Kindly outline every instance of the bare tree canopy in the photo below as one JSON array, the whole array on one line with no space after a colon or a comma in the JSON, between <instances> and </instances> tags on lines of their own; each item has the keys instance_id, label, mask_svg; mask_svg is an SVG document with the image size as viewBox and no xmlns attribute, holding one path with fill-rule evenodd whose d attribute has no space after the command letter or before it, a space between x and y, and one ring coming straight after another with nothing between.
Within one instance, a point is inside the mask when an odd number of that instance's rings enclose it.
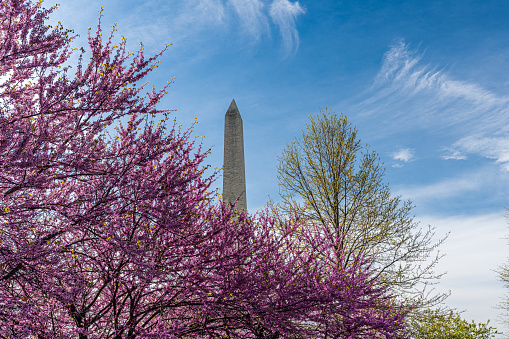
<instances>
[{"instance_id":1,"label":"bare tree canopy","mask_svg":"<svg viewBox=\"0 0 509 339\"><path fill-rule=\"evenodd\" d=\"M499 280L503 282L505 288L509 288L509 260L497 268L496 273L498 274ZM503 299L498 306L504 313L500 317L501 321L505 324L509 324L509 295L504 295ZM507 208L506 217L509 222L509 209ZM505 238L509 240L509 235Z\"/></svg>"}]
</instances>

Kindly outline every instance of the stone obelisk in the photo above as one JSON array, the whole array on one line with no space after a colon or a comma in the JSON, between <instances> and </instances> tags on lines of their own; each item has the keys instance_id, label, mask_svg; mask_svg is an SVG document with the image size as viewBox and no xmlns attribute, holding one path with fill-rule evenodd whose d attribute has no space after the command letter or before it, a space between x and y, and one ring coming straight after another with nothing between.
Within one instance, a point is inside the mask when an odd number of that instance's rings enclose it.
<instances>
[{"instance_id":1,"label":"stone obelisk","mask_svg":"<svg viewBox=\"0 0 509 339\"><path fill-rule=\"evenodd\" d=\"M223 181L223 200L233 202L238 199L236 206L239 209L247 209L246 188L244 153L243 130L243 124L241 116L234 99L233 99L225 115L224 146L224 158Z\"/></svg>"}]
</instances>

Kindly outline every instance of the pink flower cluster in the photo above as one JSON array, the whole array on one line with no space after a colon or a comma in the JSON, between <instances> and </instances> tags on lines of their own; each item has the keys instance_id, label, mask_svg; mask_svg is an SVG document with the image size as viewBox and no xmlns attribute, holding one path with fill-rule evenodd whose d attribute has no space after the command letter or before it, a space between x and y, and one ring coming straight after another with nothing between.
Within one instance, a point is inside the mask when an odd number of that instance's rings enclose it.
<instances>
[{"instance_id":1,"label":"pink flower cluster","mask_svg":"<svg viewBox=\"0 0 509 339\"><path fill-rule=\"evenodd\" d=\"M282 218L266 211L250 217L218 202L207 191L215 176L205 177L202 164L207 153L191 137L190 129L182 131L174 124L167 127L170 112L156 109L167 88L142 95L144 88L138 84L155 66L159 55L145 59L142 49L135 54L125 52L125 38L118 45L113 43L113 30L107 40L103 42L100 21L95 34L88 34L90 59L87 64L81 56L77 68L64 67L72 52L70 44L74 36L60 26L50 27L44 21L55 8L44 10L39 2L25 0L3 0L0 7L0 338L316 338L406 338L404 314L380 286L369 281L369 270L360 258L346 269L338 266L331 243L321 237L319 227L306 225L296 216ZM308 230L296 237L296 228ZM125 127L120 121L123 117L129 119Z\"/></svg>"}]
</instances>

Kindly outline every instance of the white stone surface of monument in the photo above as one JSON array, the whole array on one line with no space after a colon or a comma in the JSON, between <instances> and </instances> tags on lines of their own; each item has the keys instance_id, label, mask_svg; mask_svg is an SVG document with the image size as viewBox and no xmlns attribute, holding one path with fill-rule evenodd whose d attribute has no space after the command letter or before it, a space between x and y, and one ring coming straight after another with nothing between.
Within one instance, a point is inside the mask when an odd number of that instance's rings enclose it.
<instances>
[{"instance_id":1,"label":"white stone surface of monument","mask_svg":"<svg viewBox=\"0 0 509 339\"><path fill-rule=\"evenodd\" d=\"M234 99L233 99L225 115L224 146L223 190L223 200L233 202L238 199L236 206L239 209L247 209L246 185L245 174L244 148L243 135L243 124L241 116Z\"/></svg>"}]
</instances>

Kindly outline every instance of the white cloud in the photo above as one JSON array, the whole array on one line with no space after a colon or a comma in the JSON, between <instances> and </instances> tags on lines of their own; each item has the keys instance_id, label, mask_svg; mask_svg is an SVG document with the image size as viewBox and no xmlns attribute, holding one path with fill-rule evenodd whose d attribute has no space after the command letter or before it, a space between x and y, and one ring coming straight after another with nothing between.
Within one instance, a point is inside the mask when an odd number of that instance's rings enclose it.
<instances>
[{"instance_id":1,"label":"white cloud","mask_svg":"<svg viewBox=\"0 0 509 339\"><path fill-rule=\"evenodd\" d=\"M436 272L447 272L436 287L438 292L446 292L450 290L453 294L444 302L449 306L465 312L462 317L470 321L485 322L489 319L492 326L500 311L493 308L500 302L503 294L508 292L503 287L503 283L498 281L497 275L493 270L506 261L508 248L506 240L502 239L508 232L508 221L505 217L502 209L500 213L477 215L473 216L459 215L446 217L429 215L419 217L422 224L436 226L437 238L449 231L451 232L448 238L440 248L440 252L445 254L436 267Z\"/></svg>"},{"instance_id":2,"label":"white cloud","mask_svg":"<svg viewBox=\"0 0 509 339\"><path fill-rule=\"evenodd\" d=\"M262 11L265 5L259 0L230 0L230 2L233 6L243 25L249 34L251 36L258 40L263 33L268 31L269 27L266 15Z\"/></svg>"},{"instance_id":3,"label":"white cloud","mask_svg":"<svg viewBox=\"0 0 509 339\"><path fill-rule=\"evenodd\" d=\"M443 147L442 150L446 152L446 154L441 156L442 159L447 160L453 159L454 160L466 160L467 158L467 156L458 150L450 147Z\"/></svg>"},{"instance_id":4,"label":"white cloud","mask_svg":"<svg viewBox=\"0 0 509 339\"><path fill-rule=\"evenodd\" d=\"M204 19L211 22L222 23L225 16L225 12L223 4L220 0L200 0L197 6L196 5L196 10L199 16L202 20Z\"/></svg>"},{"instance_id":5,"label":"white cloud","mask_svg":"<svg viewBox=\"0 0 509 339\"><path fill-rule=\"evenodd\" d=\"M396 187L395 193L405 198L413 201L436 200L457 196L467 192L476 191L483 187L479 175L472 175L444 180L439 182L426 185L407 185L404 187Z\"/></svg>"},{"instance_id":6,"label":"white cloud","mask_svg":"<svg viewBox=\"0 0 509 339\"><path fill-rule=\"evenodd\" d=\"M167 20L168 16L160 14L153 16L161 22L156 23L163 29L169 31L176 31L175 37L180 38L181 35L184 39L201 32L206 29L217 28L221 27L224 23L226 18L225 8L221 0L189 0L181 7L177 7L178 11L173 5L166 8L168 14L172 13L173 20ZM158 10L156 7L154 10Z\"/></svg>"},{"instance_id":7,"label":"white cloud","mask_svg":"<svg viewBox=\"0 0 509 339\"><path fill-rule=\"evenodd\" d=\"M398 90L406 92L406 94L433 94L435 99L444 103L456 99L460 99L465 100L479 108L489 109L509 104L509 98L497 96L489 91L474 83L452 79L446 72L421 63L423 55L411 50L408 45L402 41L398 41L389 51L385 53L382 67L376 78L377 85L388 84L394 90Z\"/></svg>"},{"instance_id":8,"label":"white cloud","mask_svg":"<svg viewBox=\"0 0 509 339\"><path fill-rule=\"evenodd\" d=\"M106 6L103 21L103 29L107 28L106 21L117 22L119 31L116 36L124 35L128 42L128 49L133 50L138 49L138 42L143 42L148 53L155 53L160 51L166 43L174 42L173 52L184 44L197 46L202 39L207 38L205 32L219 33L225 31L228 15L222 0L191 0L181 1L171 0L165 1L147 0L140 3L134 4L127 10L124 2L113 1ZM63 6L67 17L88 27L97 20L95 18L101 3L90 6L93 10L83 8L82 2L70 1ZM79 30L83 32L83 27L76 27L72 23L68 26Z\"/></svg>"},{"instance_id":9,"label":"white cloud","mask_svg":"<svg viewBox=\"0 0 509 339\"><path fill-rule=\"evenodd\" d=\"M408 148L401 148L401 149L391 154L391 156L394 160L405 161L403 162L408 162L414 158L414 153L416 152L412 149Z\"/></svg>"},{"instance_id":10,"label":"white cloud","mask_svg":"<svg viewBox=\"0 0 509 339\"><path fill-rule=\"evenodd\" d=\"M269 13L274 23L278 25L284 43L285 49L288 54L297 50L299 43L299 37L295 22L296 18L300 15L305 13L304 9L300 5L298 1L293 3L288 0L274 0L270 6Z\"/></svg>"},{"instance_id":11,"label":"white cloud","mask_svg":"<svg viewBox=\"0 0 509 339\"><path fill-rule=\"evenodd\" d=\"M410 199L419 205L427 201L437 201L472 193L478 191L484 190L488 187L493 187L498 194L504 194L509 180L509 172L505 171L499 167L493 164L489 164L474 172L470 172L451 178L447 178L443 180L429 184L396 186L394 188L395 195L400 195L405 199Z\"/></svg>"},{"instance_id":12,"label":"white cloud","mask_svg":"<svg viewBox=\"0 0 509 339\"><path fill-rule=\"evenodd\" d=\"M440 156L444 160L455 159L466 159L469 153L496 160L502 167L509 169L509 96L496 94L475 83L455 79L446 71L423 63L423 55L413 50L403 41L399 41L385 53L381 68L375 79L373 86L360 96L360 104L354 105L353 109L365 117L375 115L383 116L390 128L381 128L377 133L394 132L398 130L427 129L448 137L452 135L457 136L457 141L443 147L447 154Z\"/></svg>"},{"instance_id":13,"label":"white cloud","mask_svg":"<svg viewBox=\"0 0 509 339\"><path fill-rule=\"evenodd\" d=\"M299 43L299 38L295 20L304 10L298 2L292 2L288 0L188 0L184 1L172 0L163 1L147 0L126 8L124 2L116 0L107 4L103 21L103 28L107 27L110 23L117 22L119 32L128 38L128 49L137 49L141 40L144 44L148 53L158 53L166 43L174 42L173 53L191 49L195 50L204 46L202 52L193 54L201 56L210 54L210 41L217 40L238 39L242 45L247 40L254 43L263 43L263 38L270 38L272 28L279 29L282 37L282 44L286 52L296 51ZM74 29L78 32L86 31L88 26L97 21L97 11L102 5L96 0L91 0L91 5L83 8L82 3L76 0L69 0L59 10L59 15L64 17L64 25ZM84 34L79 45L87 44ZM274 21L274 26L270 24L270 20Z\"/></svg>"},{"instance_id":14,"label":"white cloud","mask_svg":"<svg viewBox=\"0 0 509 339\"><path fill-rule=\"evenodd\" d=\"M505 137L486 137L482 136L478 137L474 136L468 136L457 141L453 146L470 153L474 153L486 158L495 159L497 163L501 163L503 168L509 171L509 138Z\"/></svg>"}]
</instances>

